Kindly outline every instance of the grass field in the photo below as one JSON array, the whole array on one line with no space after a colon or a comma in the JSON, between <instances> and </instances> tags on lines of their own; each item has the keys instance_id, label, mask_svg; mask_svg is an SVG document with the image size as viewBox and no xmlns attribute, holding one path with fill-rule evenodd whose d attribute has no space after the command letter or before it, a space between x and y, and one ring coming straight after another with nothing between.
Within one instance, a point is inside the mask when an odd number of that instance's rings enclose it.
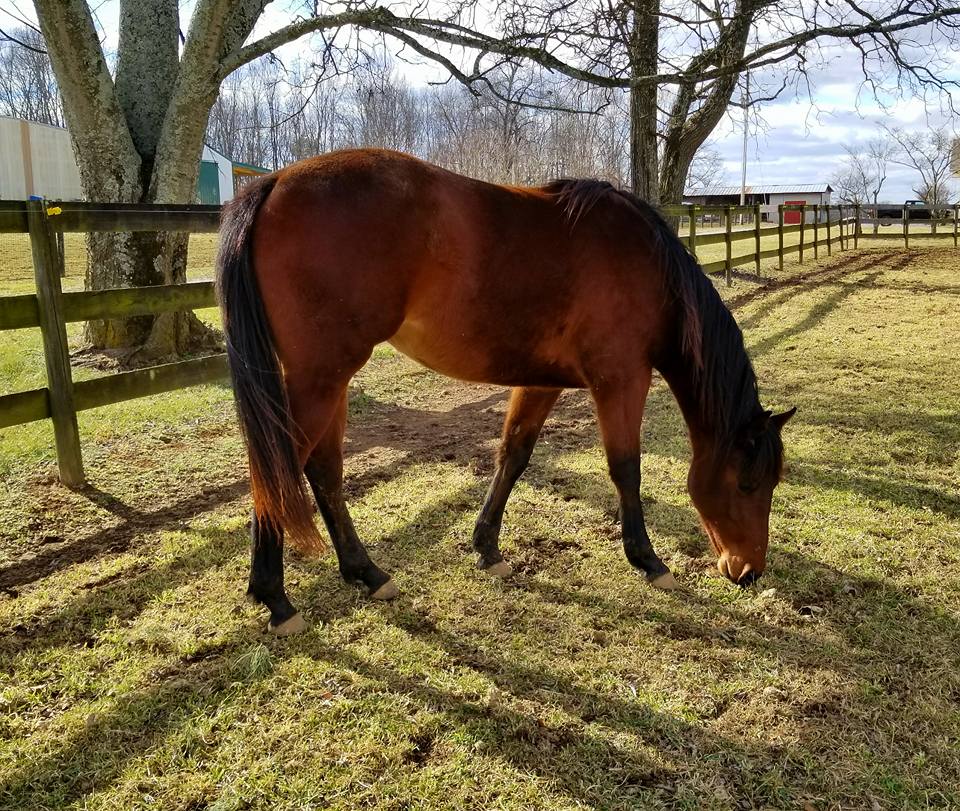
<instances>
[{"instance_id":1,"label":"grass field","mask_svg":"<svg viewBox=\"0 0 960 811\"><path fill-rule=\"evenodd\" d=\"M307 634L281 641L262 634L263 612L244 603L248 499L242 452L225 387L202 387L83 413L80 418L90 488L75 494L55 484L47 424L0 430L0 808L178 809L305 808L902 809L960 807L960 380L959 257L952 247L903 250L887 246L736 281L727 295L745 332L769 407L800 407L786 431L788 471L774 503L770 568L756 588L740 592L720 577L684 491L688 450L680 414L662 382L652 392L645 426L644 497L653 540L685 588L675 595L650 591L622 557L615 505L588 400L578 392L564 395L506 512L503 550L518 572L510 583L493 582L473 569L469 540L505 403L503 390L450 382L382 347L354 383L347 448L350 497L358 530L403 591L393 604L373 604L339 580L333 556L288 563L290 594L313 624ZM25 331L0 336L0 389L15 390L43 365Z\"/></svg>"}]
</instances>

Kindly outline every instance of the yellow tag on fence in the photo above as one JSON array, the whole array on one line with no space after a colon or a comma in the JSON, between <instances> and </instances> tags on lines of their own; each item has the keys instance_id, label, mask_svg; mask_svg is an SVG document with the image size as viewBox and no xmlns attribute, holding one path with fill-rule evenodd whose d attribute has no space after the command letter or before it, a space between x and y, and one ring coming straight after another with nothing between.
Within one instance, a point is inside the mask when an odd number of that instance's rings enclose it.
<instances>
[{"instance_id":1,"label":"yellow tag on fence","mask_svg":"<svg viewBox=\"0 0 960 811\"><path fill-rule=\"evenodd\" d=\"M48 216L56 216L62 214L62 208L58 206L54 206L47 208L46 212Z\"/></svg>"}]
</instances>

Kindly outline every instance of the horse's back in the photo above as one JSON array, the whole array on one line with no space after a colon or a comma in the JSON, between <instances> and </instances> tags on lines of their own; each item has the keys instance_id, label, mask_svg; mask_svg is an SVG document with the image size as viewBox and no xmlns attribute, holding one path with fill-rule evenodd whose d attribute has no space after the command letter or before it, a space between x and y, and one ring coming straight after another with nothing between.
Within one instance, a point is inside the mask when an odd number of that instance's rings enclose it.
<instances>
[{"instance_id":1,"label":"horse's back","mask_svg":"<svg viewBox=\"0 0 960 811\"><path fill-rule=\"evenodd\" d=\"M389 340L402 351L433 369L458 378L514 385L585 385L577 339L587 331L604 332L604 312L622 323L626 306L619 247L611 236L624 229L615 212L600 220L614 231L597 239L588 224L575 228L546 190L501 187L464 177L403 154L379 150L349 150L313 158L284 169L260 213L254 236L254 266L284 365L318 362L318 349L336 346L343 359L334 371L351 375L376 343Z\"/></svg>"}]
</instances>

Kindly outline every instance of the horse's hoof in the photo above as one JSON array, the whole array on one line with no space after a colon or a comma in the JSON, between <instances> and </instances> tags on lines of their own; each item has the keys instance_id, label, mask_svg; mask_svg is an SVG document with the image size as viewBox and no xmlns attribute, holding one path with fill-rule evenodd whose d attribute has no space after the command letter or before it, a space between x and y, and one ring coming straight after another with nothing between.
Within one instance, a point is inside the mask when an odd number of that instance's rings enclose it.
<instances>
[{"instance_id":1,"label":"horse's hoof","mask_svg":"<svg viewBox=\"0 0 960 811\"><path fill-rule=\"evenodd\" d=\"M375 591L370 594L371 599L382 601L388 601L396 598L399 594L399 589L392 578Z\"/></svg>"},{"instance_id":2,"label":"horse's hoof","mask_svg":"<svg viewBox=\"0 0 960 811\"><path fill-rule=\"evenodd\" d=\"M678 590L680 586L675 579L672 573L668 571L667 572L652 579L653 580L648 579L649 584L653 587L661 590L670 591Z\"/></svg>"},{"instance_id":3,"label":"horse's hoof","mask_svg":"<svg viewBox=\"0 0 960 811\"><path fill-rule=\"evenodd\" d=\"M300 613L297 613L292 616L275 627L272 622L268 623L266 631L279 637L284 637L300 633L306 630L308 626Z\"/></svg>"},{"instance_id":4,"label":"horse's hoof","mask_svg":"<svg viewBox=\"0 0 960 811\"><path fill-rule=\"evenodd\" d=\"M502 579L507 579L511 577L513 573L513 567L507 562L504 559L483 569L481 570L490 576Z\"/></svg>"}]
</instances>

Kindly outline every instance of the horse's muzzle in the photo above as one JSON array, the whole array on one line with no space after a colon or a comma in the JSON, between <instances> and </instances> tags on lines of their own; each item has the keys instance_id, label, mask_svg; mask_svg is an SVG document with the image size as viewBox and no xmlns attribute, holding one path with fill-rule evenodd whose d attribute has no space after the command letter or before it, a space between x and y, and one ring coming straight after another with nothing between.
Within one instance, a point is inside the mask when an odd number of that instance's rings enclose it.
<instances>
[{"instance_id":1,"label":"horse's muzzle","mask_svg":"<svg viewBox=\"0 0 960 811\"><path fill-rule=\"evenodd\" d=\"M724 553L719 558L717 564L719 571L732 582L741 587L748 587L757 581L762 574L750 564L738 556L734 556Z\"/></svg>"}]
</instances>

